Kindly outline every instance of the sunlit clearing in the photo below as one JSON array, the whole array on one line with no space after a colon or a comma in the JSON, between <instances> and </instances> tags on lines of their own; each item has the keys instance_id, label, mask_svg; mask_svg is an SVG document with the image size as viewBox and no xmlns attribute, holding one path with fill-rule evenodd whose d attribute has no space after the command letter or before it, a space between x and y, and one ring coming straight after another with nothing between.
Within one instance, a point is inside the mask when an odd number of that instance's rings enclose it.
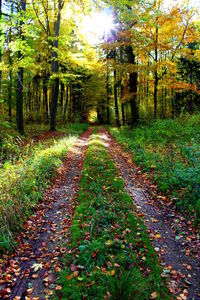
<instances>
[{"instance_id":1,"label":"sunlit clearing","mask_svg":"<svg viewBox=\"0 0 200 300\"><path fill-rule=\"evenodd\" d=\"M97 114L96 110L91 110L89 113L88 120L90 123L94 123L97 119Z\"/></svg>"},{"instance_id":2,"label":"sunlit clearing","mask_svg":"<svg viewBox=\"0 0 200 300\"><path fill-rule=\"evenodd\" d=\"M86 39L90 44L94 45L100 42L109 32L115 28L112 15L105 12L95 12L88 16L83 17L83 19L81 23L81 30L80 28L81 33Z\"/></svg>"}]
</instances>

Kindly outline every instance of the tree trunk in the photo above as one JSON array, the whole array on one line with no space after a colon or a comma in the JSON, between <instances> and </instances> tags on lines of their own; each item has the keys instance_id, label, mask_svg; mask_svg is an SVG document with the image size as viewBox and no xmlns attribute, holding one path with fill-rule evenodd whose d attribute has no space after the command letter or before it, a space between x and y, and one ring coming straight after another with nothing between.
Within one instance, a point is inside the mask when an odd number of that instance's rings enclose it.
<instances>
[{"instance_id":1,"label":"tree trunk","mask_svg":"<svg viewBox=\"0 0 200 300\"><path fill-rule=\"evenodd\" d=\"M109 108L110 102L110 91L109 76L109 67L108 54L108 50L107 53L107 69L106 73L107 71L106 78L106 97L107 101L106 106L106 114L107 124L110 124L110 106Z\"/></svg>"},{"instance_id":2,"label":"tree trunk","mask_svg":"<svg viewBox=\"0 0 200 300\"><path fill-rule=\"evenodd\" d=\"M120 127L119 113L117 92L117 78L116 63L116 50L113 51L114 65L113 73L114 75L114 94L115 110L115 116L116 126L119 127Z\"/></svg>"},{"instance_id":3,"label":"tree trunk","mask_svg":"<svg viewBox=\"0 0 200 300\"><path fill-rule=\"evenodd\" d=\"M122 124L124 127L125 123L125 116L124 107L124 103L121 104L122 118Z\"/></svg>"},{"instance_id":4,"label":"tree trunk","mask_svg":"<svg viewBox=\"0 0 200 300\"><path fill-rule=\"evenodd\" d=\"M63 3L59 0L58 7L57 18L54 24L55 36L54 49L51 54L52 60L51 69L53 74L57 74L59 70L58 59L58 52L57 54L58 46L58 40L60 28L61 12L62 7L63 9ZM53 131L56 129L56 119L57 107L59 92L59 79L60 78L56 77L52 85L51 98L51 115L50 130Z\"/></svg>"},{"instance_id":5,"label":"tree trunk","mask_svg":"<svg viewBox=\"0 0 200 300\"><path fill-rule=\"evenodd\" d=\"M28 106L29 116L29 121L30 119L31 107L32 109L31 105L31 99L32 101L31 97L32 99L31 90L31 84L29 81L28 90Z\"/></svg>"},{"instance_id":6,"label":"tree trunk","mask_svg":"<svg viewBox=\"0 0 200 300\"><path fill-rule=\"evenodd\" d=\"M172 112L172 118L176 117L175 116L174 102L174 91L172 90L171 94L171 98Z\"/></svg>"},{"instance_id":7,"label":"tree trunk","mask_svg":"<svg viewBox=\"0 0 200 300\"><path fill-rule=\"evenodd\" d=\"M61 82L61 95L60 93L61 96L60 97L61 111L63 111L64 97L65 86L63 82Z\"/></svg>"},{"instance_id":8,"label":"tree trunk","mask_svg":"<svg viewBox=\"0 0 200 300\"><path fill-rule=\"evenodd\" d=\"M131 95L131 101L130 99L131 109L131 125L133 126L137 124L139 120L139 111L138 106L136 101L137 85L137 72L133 72L129 74L129 91ZM131 46L129 44L126 48L126 52L129 65L130 64L136 65L135 64L135 55L133 54L133 50Z\"/></svg>"},{"instance_id":9,"label":"tree trunk","mask_svg":"<svg viewBox=\"0 0 200 300\"><path fill-rule=\"evenodd\" d=\"M157 22L156 23L156 28L155 45L155 60L156 66L154 74L154 119L158 118L157 117L157 100L158 84L158 73L157 69L158 55L158 29ZM156 18L156 22L157 20L158 22L158 18Z\"/></svg>"},{"instance_id":10,"label":"tree trunk","mask_svg":"<svg viewBox=\"0 0 200 300\"><path fill-rule=\"evenodd\" d=\"M43 79L43 99L45 107L45 113L46 119L47 121L49 116L48 113L49 109L48 108L48 96L47 81L48 77L46 73L46 71L45 71Z\"/></svg>"},{"instance_id":11,"label":"tree trunk","mask_svg":"<svg viewBox=\"0 0 200 300\"><path fill-rule=\"evenodd\" d=\"M17 73L17 97L16 110L17 128L18 132L22 134L24 133L23 118L23 69L24 68L20 67Z\"/></svg>"},{"instance_id":12,"label":"tree trunk","mask_svg":"<svg viewBox=\"0 0 200 300\"><path fill-rule=\"evenodd\" d=\"M66 117L66 113L68 104L68 98L69 88L67 84L66 89L66 91L65 100L63 114L63 119L64 121Z\"/></svg>"},{"instance_id":13,"label":"tree trunk","mask_svg":"<svg viewBox=\"0 0 200 300\"><path fill-rule=\"evenodd\" d=\"M56 120L57 106L59 90L59 78L56 78L53 83L52 86L52 90L51 90L52 92L51 97L52 95L51 104L51 119L50 130L52 131L56 130Z\"/></svg>"},{"instance_id":14,"label":"tree trunk","mask_svg":"<svg viewBox=\"0 0 200 300\"><path fill-rule=\"evenodd\" d=\"M16 113L17 129L19 133L23 134L24 133L23 116L23 67L20 67L17 72L17 94ZM22 40L24 40L24 36L22 31L23 21L21 20L19 25L19 35ZM20 4L21 6L21 11L24 12L25 12L26 8L26 0L21 0ZM19 51L18 53L18 57L19 61L23 56L21 51Z\"/></svg>"},{"instance_id":15,"label":"tree trunk","mask_svg":"<svg viewBox=\"0 0 200 300\"><path fill-rule=\"evenodd\" d=\"M12 64L11 51L10 46L8 51L9 57L9 65L10 69L9 73L9 77L8 94L8 110L9 120L11 123L12 119ZM8 42L11 43L11 27L10 25L9 32ZM11 17L13 13L13 3L11 3Z\"/></svg>"}]
</instances>

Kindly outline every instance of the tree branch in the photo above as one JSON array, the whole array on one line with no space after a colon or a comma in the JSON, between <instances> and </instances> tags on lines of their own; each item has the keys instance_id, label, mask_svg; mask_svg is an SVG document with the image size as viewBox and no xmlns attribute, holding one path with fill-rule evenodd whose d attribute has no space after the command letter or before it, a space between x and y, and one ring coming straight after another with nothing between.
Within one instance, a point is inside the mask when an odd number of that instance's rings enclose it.
<instances>
[{"instance_id":1,"label":"tree branch","mask_svg":"<svg viewBox=\"0 0 200 300\"><path fill-rule=\"evenodd\" d=\"M36 11L34 0L32 0L32 3L34 11L36 15L38 21L43 29L47 35L48 37L48 33L46 28L40 19L38 13L37 9Z\"/></svg>"}]
</instances>

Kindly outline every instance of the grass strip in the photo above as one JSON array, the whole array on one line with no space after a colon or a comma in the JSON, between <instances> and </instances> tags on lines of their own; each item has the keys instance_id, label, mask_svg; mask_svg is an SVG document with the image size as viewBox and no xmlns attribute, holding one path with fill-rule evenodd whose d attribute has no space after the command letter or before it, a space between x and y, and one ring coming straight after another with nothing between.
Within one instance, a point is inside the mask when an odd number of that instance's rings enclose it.
<instances>
[{"instance_id":1,"label":"grass strip","mask_svg":"<svg viewBox=\"0 0 200 300\"><path fill-rule=\"evenodd\" d=\"M49 147L40 143L26 158L24 155L23 159L19 160L17 164L13 164L10 162L5 163L3 168L0 171L0 251L9 248L12 244L12 233L20 228L25 220L30 214L33 208L42 197L44 188L46 188L50 182L50 178L54 176L62 161L70 147L73 146L76 141L78 135L86 129L87 129L88 125L83 125L73 127L73 134L66 137L53 142Z\"/></svg>"},{"instance_id":2,"label":"grass strip","mask_svg":"<svg viewBox=\"0 0 200 300\"><path fill-rule=\"evenodd\" d=\"M147 126L141 125L133 129L125 128L108 128L117 141L124 147L126 151L132 153L135 163L141 166L144 171L148 173L149 178L158 185L160 191L170 196L174 203L181 209L192 212L196 218L197 222L200 220L200 171L200 146L199 142L200 134L200 114L173 120L158 120L153 122Z\"/></svg>"},{"instance_id":3,"label":"grass strip","mask_svg":"<svg viewBox=\"0 0 200 300\"><path fill-rule=\"evenodd\" d=\"M13 164L23 157L23 159L25 158L38 148L42 148L51 146L54 142L55 138L57 141L61 137L56 137L52 138L44 139L35 144L33 139L42 134L48 133L49 129L47 125L38 125L34 124L33 126L27 126L25 135L20 135L12 129L8 129L3 131L1 144L0 145L0 168L3 168L4 163L8 164L9 163ZM76 136L80 134L90 126L86 124L74 123L70 123L63 126L57 127L57 133L62 133L70 135L74 135ZM29 140L28 144L25 140ZM27 144L24 146L24 142Z\"/></svg>"},{"instance_id":4,"label":"grass strip","mask_svg":"<svg viewBox=\"0 0 200 300\"><path fill-rule=\"evenodd\" d=\"M59 283L63 286L62 291L62 299L122 299L126 300L131 299L173 299L169 295L162 278L157 255L150 243L149 238L144 225L136 216L134 212L133 202L129 195L124 191L124 184L122 180L119 176L117 170L104 145L99 139L97 135L93 135L86 154L80 192L78 200L78 204L71 228L71 239L68 244L69 250L64 259L64 265L67 267L61 272Z\"/></svg>"}]
</instances>

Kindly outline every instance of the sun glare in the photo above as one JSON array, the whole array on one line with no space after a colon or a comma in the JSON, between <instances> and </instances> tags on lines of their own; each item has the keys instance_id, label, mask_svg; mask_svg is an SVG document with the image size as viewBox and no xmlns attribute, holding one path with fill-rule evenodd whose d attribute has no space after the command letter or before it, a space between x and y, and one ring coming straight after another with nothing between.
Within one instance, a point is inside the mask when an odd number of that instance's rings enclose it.
<instances>
[{"instance_id":1,"label":"sun glare","mask_svg":"<svg viewBox=\"0 0 200 300\"><path fill-rule=\"evenodd\" d=\"M115 28L112 15L105 12L95 12L89 16L85 16L82 21L81 24L81 34L87 39L88 43L92 44L96 44L100 42L104 35L106 35Z\"/></svg>"}]
</instances>

